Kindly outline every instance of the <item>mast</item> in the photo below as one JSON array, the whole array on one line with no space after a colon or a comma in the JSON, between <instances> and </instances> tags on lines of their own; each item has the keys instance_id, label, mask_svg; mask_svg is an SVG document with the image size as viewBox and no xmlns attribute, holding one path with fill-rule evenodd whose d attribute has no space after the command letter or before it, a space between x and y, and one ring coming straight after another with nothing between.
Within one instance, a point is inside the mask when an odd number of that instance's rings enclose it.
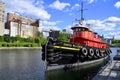
<instances>
[{"instance_id":1,"label":"mast","mask_svg":"<svg viewBox=\"0 0 120 80\"><path fill-rule=\"evenodd\" d=\"M84 20L83 15L83 1L81 4L81 20Z\"/></svg>"},{"instance_id":2,"label":"mast","mask_svg":"<svg viewBox=\"0 0 120 80\"><path fill-rule=\"evenodd\" d=\"M84 18L83 17L83 12L88 9L84 9L83 4L83 2L81 2L81 11L80 9L81 13L81 19L79 23L79 24L83 25Z\"/></svg>"}]
</instances>

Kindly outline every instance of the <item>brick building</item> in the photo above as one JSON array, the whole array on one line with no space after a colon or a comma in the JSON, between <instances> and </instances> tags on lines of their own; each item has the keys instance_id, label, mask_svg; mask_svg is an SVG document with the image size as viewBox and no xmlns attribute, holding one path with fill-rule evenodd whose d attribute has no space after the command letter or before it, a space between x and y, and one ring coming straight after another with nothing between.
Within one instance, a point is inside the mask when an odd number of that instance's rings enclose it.
<instances>
[{"instance_id":1,"label":"brick building","mask_svg":"<svg viewBox=\"0 0 120 80\"><path fill-rule=\"evenodd\" d=\"M7 13L7 18L6 27L4 28L9 29L9 35L11 36L15 36L20 35L20 37L26 38L30 37L35 38L38 30L39 30L39 23L38 22L40 21L32 20L34 19L24 17L17 14L11 13Z\"/></svg>"}]
</instances>

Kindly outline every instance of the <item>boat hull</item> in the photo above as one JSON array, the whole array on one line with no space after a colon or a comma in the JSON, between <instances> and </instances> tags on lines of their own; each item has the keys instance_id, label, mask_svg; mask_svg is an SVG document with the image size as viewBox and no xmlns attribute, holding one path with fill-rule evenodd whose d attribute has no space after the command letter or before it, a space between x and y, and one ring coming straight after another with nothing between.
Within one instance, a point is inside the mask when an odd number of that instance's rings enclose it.
<instances>
[{"instance_id":1,"label":"boat hull","mask_svg":"<svg viewBox=\"0 0 120 80\"><path fill-rule=\"evenodd\" d=\"M56 65L46 66L46 80L82 80L80 79L85 80L92 80L92 79L101 68L103 66L109 61L110 57L111 56L105 56L107 57L96 60L92 61L88 61L81 63L68 64L62 65Z\"/></svg>"},{"instance_id":2,"label":"boat hull","mask_svg":"<svg viewBox=\"0 0 120 80\"><path fill-rule=\"evenodd\" d=\"M82 62L75 63L71 64L67 64L57 65L53 64L53 65L46 66L46 70L51 72L52 71L56 71L60 70L64 71L69 70L74 70L72 71L84 69L92 67L99 65L103 65L107 63L109 61L110 57L111 56L106 56L106 57L99 59L90 61Z\"/></svg>"}]
</instances>

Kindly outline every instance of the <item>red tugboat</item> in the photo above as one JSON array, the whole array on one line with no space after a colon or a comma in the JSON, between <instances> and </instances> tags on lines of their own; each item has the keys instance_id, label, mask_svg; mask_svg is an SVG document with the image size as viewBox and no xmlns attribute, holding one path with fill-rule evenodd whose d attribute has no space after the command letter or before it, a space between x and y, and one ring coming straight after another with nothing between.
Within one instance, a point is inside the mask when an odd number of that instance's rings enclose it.
<instances>
[{"instance_id":1,"label":"red tugboat","mask_svg":"<svg viewBox=\"0 0 120 80\"><path fill-rule=\"evenodd\" d=\"M48 71L51 70L62 69L66 69L66 67L70 69L76 69L75 67L77 66L78 69L83 68L92 67L92 66L101 64L105 61L108 61L109 55L111 52L111 51L108 45L102 41L102 40L99 35L91 30L85 25L83 23L83 16L81 16L81 18L80 22L71 28L73 31L73 37L71 37L69 42L58 41L57 36L59 35L59 31L51 31L49 34L49 36L46 44L42 46L42 60L45 60L46 64L46 67ZM81 10L81 14L83 14L83 7Z\"/></svg>"}]
</instances>

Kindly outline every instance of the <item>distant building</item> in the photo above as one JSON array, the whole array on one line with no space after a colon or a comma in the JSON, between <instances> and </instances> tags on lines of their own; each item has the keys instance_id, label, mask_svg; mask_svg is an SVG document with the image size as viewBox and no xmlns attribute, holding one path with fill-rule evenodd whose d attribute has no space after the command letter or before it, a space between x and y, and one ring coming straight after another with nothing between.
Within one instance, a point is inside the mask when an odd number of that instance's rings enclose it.
<instances>
[{"instance_id":1,"label":"distant building","mask_svg":"<svg viewBox=\"0 0 120 80\"><path fill-rule=\"evenodd\" d=\"M39 24L39 31L42 32L42 21L43 20L40 19L36 20L36 24Z\"/></svg>"},{"instance_id":2,"label":"distant building","mask_svg":"<svg viewBox=\"0 0 120 80\"><path fill-rule=\"evenodd\" d=\"M111 45L113 40L114 40L114 35L113 38L105 38L105 42L110 45Z\"/></svg>"},{"instance_id":3,"label":"distant building","mask_svg":"<svg viewBox=\"0 0 120 80\"><path fill-rule=\"evenodd\" d=\"M9 35L11 36L15 36L19 35L21 37L26 38L30 37L35 38L39 29L39 20L37 20L37 21L30 18L28 18L12 13L8 13L7 16L7 20L6 27L4 28L9 29Z\"/></svg>"},{"instance_id":4,"label":"distant building","mask_svg":"<svg viewBox=\"0 0 120 80\"><path fill-rule=\"evenodd\" d=\"M67 33L67 31L68 30L64 29L61 31Z\"/></svg>"},{"instance_id":5,"label":"distant building","mask_svg":"<svg viewBox=\"0 0 120 80\"><path fill-rule=\"evenodd\" d=\"M4 19L5 7L5 3L4 3L0 1L0 36L3 36L4 34Z\"/></svg>"},{"instance_id":6,"label":"distant building","mask_svg":"<svg viewBox=\"0 0 120 80\"><path fill-rule=\"evenodd\" d=\"M100 39L101 37L101 40L109 45L111 45L113 40L114 40L114 35L113 38L104 38L104 35L100 36L99 34L98 36Z\"/></svg>"}]
</instances>

